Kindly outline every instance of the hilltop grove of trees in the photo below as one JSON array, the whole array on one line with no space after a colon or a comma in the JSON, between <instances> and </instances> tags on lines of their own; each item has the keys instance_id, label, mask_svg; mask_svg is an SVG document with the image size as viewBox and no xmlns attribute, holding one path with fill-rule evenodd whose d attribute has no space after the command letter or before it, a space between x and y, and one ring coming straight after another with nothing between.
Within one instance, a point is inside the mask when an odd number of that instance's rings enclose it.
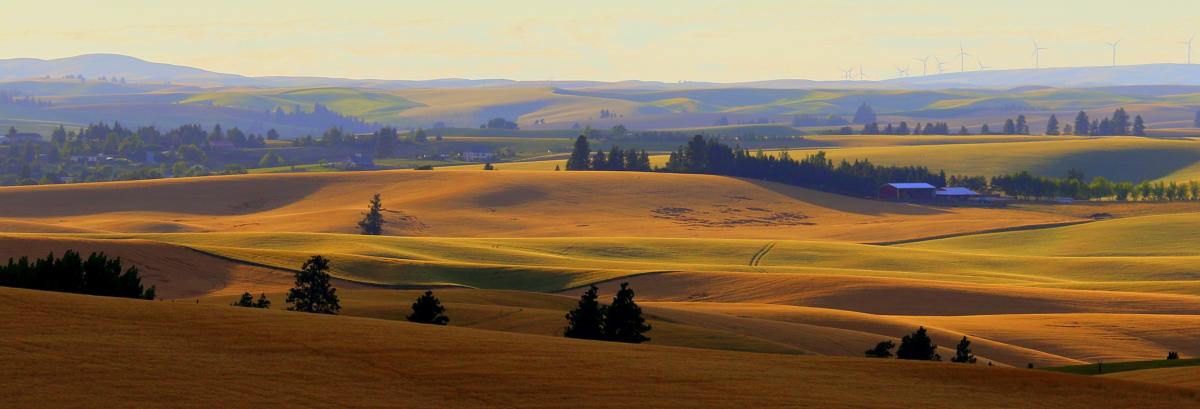
<instances>
[{"instance_id":1,"label":"hilltop grove of trees","mask_svg":"<svg viewBox=\"0 0 1200 409\"><path fill-rule=\"evenodd\" d=\"M60 259L51 253L44 258L31 261L25 256L17 260L9 259L7 265L0 266L0 286L114 297L145 299L151 300L155 298L156 287L144 288L138 270L134 265L124 269L120 258L109 258L103 253L92 253L84 260L77 251L67 250Z\"/></svg>"}]
</instances>

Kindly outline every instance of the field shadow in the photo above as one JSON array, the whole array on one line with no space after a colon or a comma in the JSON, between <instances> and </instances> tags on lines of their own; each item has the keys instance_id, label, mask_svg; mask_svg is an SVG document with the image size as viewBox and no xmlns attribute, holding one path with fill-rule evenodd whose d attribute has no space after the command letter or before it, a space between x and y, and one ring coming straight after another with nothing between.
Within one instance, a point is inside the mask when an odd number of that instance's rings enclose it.
<instances>
[{"instance_id":1,"label":"field shadow","mask_svg":"<svg viewBox=\"0 0 1200 409\"><path fill-rule=\"evenodd\" d=\"M817 191L779 183L758 180L739 178L739 180L788 197L795 201L832 210L869 216L896 215L914 215L919 216L945 214L950 212L930 207L906 205Z\"/></svg>"},{"instance_id":2,"label":"field shadow","mask_svg":"<svg viewBox=\"0 0 1200 409\"><path fill-rule=\"evenodd\" d=\"M1188 149L1135 149L1116 151L1090 151L1065 154L1054 161L1030 170L1034 174L1042 176L1066 177L1069 170L1074 169L1084 170L1086 179L1101 176L1112 181L1125 181L1136 183L1143 181L1159 179L1200 162L1200 152Z\"/></svg>"}]
</instances>

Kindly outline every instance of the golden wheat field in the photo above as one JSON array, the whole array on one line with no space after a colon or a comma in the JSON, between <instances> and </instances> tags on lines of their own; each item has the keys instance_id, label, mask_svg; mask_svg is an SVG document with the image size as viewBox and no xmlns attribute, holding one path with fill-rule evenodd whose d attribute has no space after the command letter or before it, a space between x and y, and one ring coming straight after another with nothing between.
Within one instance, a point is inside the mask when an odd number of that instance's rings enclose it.
<instances>
[{"instance_id":1,"label":"golden wheat field","mask_svg":"<svg viewBox=\"0 0 1200 409\"><path fill-rule=\"evenodd\" d=\"M607 365L626 358L639 375L671 382L647 406L678 407L686 396L703 396L699 407L727 407L732 400L766 406L828 406L829 396L847 407L886 406L887 388L856 394L853 379L868 373L926 385L905 391L905 400L933 407L955 407L942 394L968 391L999 406L1085 407L1090 402L1143 402L1147 407L1188 405L1196 398L1187 375L1129 372L1129 382L1024 369L1108 361L1157 359L1172 351L1200 357L1200 286L1193 282L1200 259L1190 233L1200 215L1185 205L1126 204L1024 205L1001 208L949 207L881 202L727 177L613 172L382 171L339 173L248 175L0 189L0 257L38 257L67 250L104 251L139 267L162 301L138 302L53 294L55 307L12 323L27 340L3 346L26 359L51 359L33 352L73 347L95 364L88 371L61 374L47 365L38 375L102 379L129 372L143 359L155 371L173 374L155 380L188 407L237 398L253 404L256 389L298 393L297 386L276 376L253 381L254 368L274 362L286 373L325 371L345 378L330 389L349 406L381 401L384 391L434 390L420 398L442 402L454 393L456 406L553 406L627 364ZM647 346L600 344L561 339L566 314L586 286L596 284L606 299L624 282L631 283L653 329ZM315 253L329 257L343 306L341 317L317 317L281 311L294 272ZM971 338L977 365L905 363L861 358L865 350L882 340L897 340L920 326L928 328L943 357L950 357L959 338ZM404 323L409 305L424 288L433 288L446 306L451 328L431 328ZM387 224L382 237L353 234L368 198L381 192ZM118 361L98 361L141 331L130 314L138 314L156 338ZM271 311L245 311L227 306L242 292L265 295L274 303ZM8 309L34 302L30 291L2 289ZM595 379L568 388L555 378L585 370ZM445 371L456 380L447 384L422 384L425 371ZM802 394L759 393L798 382L811 386ZM714 390L708 373L727 372L725 385ZM540 378L519 382L505 378L536 369ZM100 391L61 387L62 398ZM221 387L222 393L203 398L188 391ZM18 402L33 402L51 395L18 395ZM1092 221L1090 213L1113 213L1114 219ZM288 341L297 330L307 342L301 346Z\"/></svg>"},{"instance_id":2,"label":"golden wheat field","mask_svg":"<svg viewBox=\"0 0 1200 409\"><path fill-rule=\"evenodd\" d=\"M326 401L342 406L426 407L447 404L457 407L559 407L575 405L583 396L621 396L590 403L590 407L626 407L634 400L644 407L891 407L897 399L926 407L955 407L961 395L1003 407L1094 407L1099 404L1170 408L1200 403L1194 389L1018 369L931 363L717 351L647 345L622 345L475 329L433 327L372 318L338 317L176 302L121 300L0 288L0 319L8 335L0 346L9 361L0 372L8 381L0 384L6 403L19 407L67 407L86 399L89 405L112 407L176 406L181 407L300 405ZM130 383L154 386L154 393L128 395L125 391ZM313 374L320 374L324 382L312 383Z\"/></svg>"}]
</instances>

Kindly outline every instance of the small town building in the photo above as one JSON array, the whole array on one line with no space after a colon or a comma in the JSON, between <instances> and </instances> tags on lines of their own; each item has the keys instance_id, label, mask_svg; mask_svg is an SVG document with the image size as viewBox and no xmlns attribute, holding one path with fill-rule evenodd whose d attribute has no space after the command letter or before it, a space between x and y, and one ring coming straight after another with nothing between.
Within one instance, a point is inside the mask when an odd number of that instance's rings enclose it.
<instances>
[{"instance_id":1,"label":"small town building","mask_svg":"<svg viewBox=\"0 0 1200 409\"><path fill-rule=\"evenodd\" d=\"M978 199L981 195L977 192L965 187L945 187L941 188L938 188L935 193L935 198L941 200L964 201Z\"/></svg>"},{"instance_id":2,"label":"small town building","mask_svg":"<svg viewBox=\"0 0 1200 409\"><path fill-rule=\"evenodd\" d=\"M463 161L473 162L489 160L493 159L496 155L491 152L462 152L461 155Z\"/></svg>"},{"instance_id":3,"label":"small town building","mask_svg":"<svg viewBox=\"0 0 1200 409\"><path fill-rule=\"evenodd\" d=\"M371 156L363 153L353 153L346 159L345 165L347 169L361 170L375 169L375 164Z\"/></svg>"},{"instance_id":4,"label":"small town building","mask_svg":"<svg viewBox=\"0 0 1200 409\"><path fill-rule=\"evenodd\" d=\"M937 187L927 183L889 183L882 186L879 190L878 195L879 199L900 201L911 200L934 200Z\"/></svg>"}]
</instances>

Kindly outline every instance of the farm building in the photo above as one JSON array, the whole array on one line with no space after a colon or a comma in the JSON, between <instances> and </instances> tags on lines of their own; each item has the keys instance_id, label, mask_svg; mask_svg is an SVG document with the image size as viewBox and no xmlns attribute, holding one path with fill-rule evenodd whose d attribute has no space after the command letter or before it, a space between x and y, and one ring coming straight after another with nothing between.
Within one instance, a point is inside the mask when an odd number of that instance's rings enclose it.
<instances>
[{"instance_id":1,"label":"farm building","mask_svg":"<svg viewBox=\"0 0 1200 409\"><path fill-rule=\"evenodd\" d=\"M375 168L375 164L372 157L363 153L355 153L350 155L345 162L345 166L347 169L360 170L367 170Z\"/></svg>"},{"instance_id":2,"label":"farm building","mask_svg":"<svg viewBox=\"0 0 1200 409\"><path fill-rule=\"evenodd\" d=\"M935 193L935 198L942 200L952 200L961 201L978 199L981 195L979 193L964 187L944 187L942 188L938 188Z\"/></svg>"},{"instance_id":3,"label":"farm building","mask_svg":"<svg viewBox=\"0 0 1200 409\"><path fill-rule=\"evenodd\" d=\"M931 200L935 198L936 187L927 183L889 183L882 186L879 190L878 195L879 199L886 200Z\"/></svg>"}]
</instances>

